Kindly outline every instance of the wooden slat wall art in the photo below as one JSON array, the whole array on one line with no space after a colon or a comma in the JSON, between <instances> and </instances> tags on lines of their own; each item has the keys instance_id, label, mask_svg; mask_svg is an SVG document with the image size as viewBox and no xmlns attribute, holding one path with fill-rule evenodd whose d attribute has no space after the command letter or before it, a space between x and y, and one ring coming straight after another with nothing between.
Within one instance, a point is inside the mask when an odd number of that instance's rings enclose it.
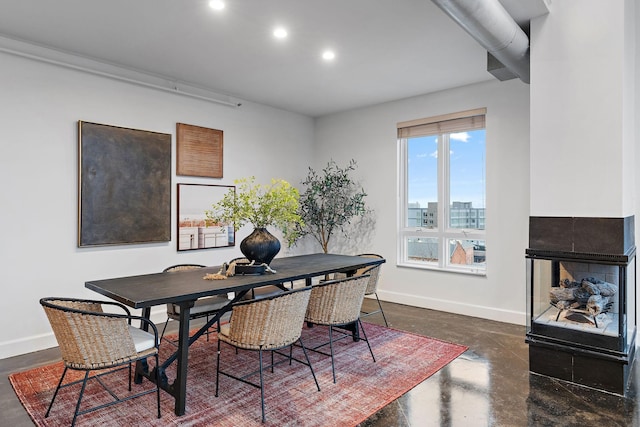
<instances>
[{"instance_id":1,"label":"wooden slat wall art","mask_svg":"<svg viewBox=\"0 0 640 427\"><path fill-rule=\"evenodd\" d=\"M217 178L223 178L223 131L219 130L181 123L177 123L177 175Z\"/></svg>"}]
</instances>

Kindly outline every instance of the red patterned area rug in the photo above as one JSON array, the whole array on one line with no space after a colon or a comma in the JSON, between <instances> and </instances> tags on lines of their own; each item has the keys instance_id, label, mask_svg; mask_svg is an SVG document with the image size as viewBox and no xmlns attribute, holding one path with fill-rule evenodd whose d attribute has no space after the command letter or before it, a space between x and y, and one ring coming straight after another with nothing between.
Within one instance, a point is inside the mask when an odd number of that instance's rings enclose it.
<instances>
[{"instance_id":1,"label":"red patterned area rug","mask_svg":"<svg viewBox=\"0 0 640 427\"><path fill-rule=\"evenodd\" d=\"M267 425L280 426L355 426L445 366L465 351L467 347L372 324L364 323L365 331L370 340L376 359L374 363L364 341L355 342L349 338L338 341L334 346L337 383L333 383L329 356L309 352L321 389L318 393L308 367L299 363L277 365L274 372L265 371L265 398ZM185 416L178 417L173 413L174 399L161 390L162 419L157 419L154 393L81 416L77 420L77 426L261 426L260 393L258 389L226 377L221 376L219 397L215 397L215 361L217 341L214 334L208 343L203 337L191 346L189 356L188 391ZM60 362L54 364L10 375L9 379L17 395L37 426L69 426L81 385L65 388L60 391L49 417L43 418L63 368ZM258 367L258 353L250 351L240 351L237 355L233 348L222 344L221 369L241 374L251 372ZM87 387L82 403L92 406L109 398L96 381L92 379ZM303 331L304 346L311 347L328 339L327 328L317 326ZM107 382L124 384L118 389L126 394L126 370L102 378ZM163 343L161 347L161 359L167 355L173 346ZM175 363L168 368L167 374L171 382L175 377ZM151 385L146 379L142 385L134 385L133 393ZM301 348L294 347L294 357L304 358Z\"/></svg>"}]
</instances>

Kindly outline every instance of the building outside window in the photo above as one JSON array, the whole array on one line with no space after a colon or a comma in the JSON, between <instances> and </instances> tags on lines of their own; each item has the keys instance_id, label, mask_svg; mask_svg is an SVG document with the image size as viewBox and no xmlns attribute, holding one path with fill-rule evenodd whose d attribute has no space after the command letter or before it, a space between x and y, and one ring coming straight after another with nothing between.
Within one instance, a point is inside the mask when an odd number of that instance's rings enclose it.
<instances>
[{"instance_id":1,"label":"building outside window","mask_svg":"<svg viewBox=\"0 0 640 427\"><path fill-rule=\"evenodd\" d=\"M486 153L485 108L452 114L398 123L399 177L400 192L399 205L399 228L398 263L403 266L438 269L478 274L486 274L485 211L486 182L485 177Z\"/></svg>"}]
</instances>

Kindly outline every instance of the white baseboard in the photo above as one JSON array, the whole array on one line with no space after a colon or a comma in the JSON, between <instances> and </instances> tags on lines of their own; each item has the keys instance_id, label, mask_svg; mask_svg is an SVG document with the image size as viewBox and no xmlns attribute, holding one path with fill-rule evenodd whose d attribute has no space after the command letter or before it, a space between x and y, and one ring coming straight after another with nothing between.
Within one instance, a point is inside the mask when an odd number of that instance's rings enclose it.
<instances>
[{"instance_id":1,"label":"white baseboard","mask_svg":"<svg viewBox=\"0 0 640 427\"><path fill-rule=\"evenodd\" d=\"M526 313L517 311L462 303L454 301L438 299L387 291L379 289L377 293L379 298L383 301L392 302L411 306L448 312L502 322L522 325L526 325Z\"/></svg>"},{"instance_id":2,"label":"white baseboard","mask_svg":"<svg viewBox=\"0 0 640 427\"><path fill-rule=\"evenodd\" d=\"M57 346L57 342L52 331L50 333L27 337L16 340L0 342L0 359L3 359L29 353Z\"/></svg>"}]
</instances>

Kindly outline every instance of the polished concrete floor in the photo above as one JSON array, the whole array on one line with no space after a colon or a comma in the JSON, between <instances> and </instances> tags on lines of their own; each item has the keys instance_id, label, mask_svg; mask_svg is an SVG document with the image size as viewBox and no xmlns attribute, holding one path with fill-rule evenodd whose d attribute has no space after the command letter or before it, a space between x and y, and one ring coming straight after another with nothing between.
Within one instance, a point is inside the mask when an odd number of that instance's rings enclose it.
<instances>
[{"instance_id":1,"label":"polished concrete floor","mask_svg":"<svg viewBox=\"0 0 640 427\"><path fill-rule=\"evenodd\" d=\"M389 303L382 303L391 327L433 337L468 346L469 350L442 370L369 418L361 427L400 426L564 426L640 426L639 407L636 393L640 380L637 364L632 371L630 388L626 398L535 375L528 373L528 348L524 341L525 327ZM30 419L18 401L7 379L9 373L48 363L59 358L56 348L0 361L0 426L32 426ZM366 321L381 323L380 315L372 315ZM369 306L374 302L367 300L364 305Z\"/></svg>"}]
</instances>

